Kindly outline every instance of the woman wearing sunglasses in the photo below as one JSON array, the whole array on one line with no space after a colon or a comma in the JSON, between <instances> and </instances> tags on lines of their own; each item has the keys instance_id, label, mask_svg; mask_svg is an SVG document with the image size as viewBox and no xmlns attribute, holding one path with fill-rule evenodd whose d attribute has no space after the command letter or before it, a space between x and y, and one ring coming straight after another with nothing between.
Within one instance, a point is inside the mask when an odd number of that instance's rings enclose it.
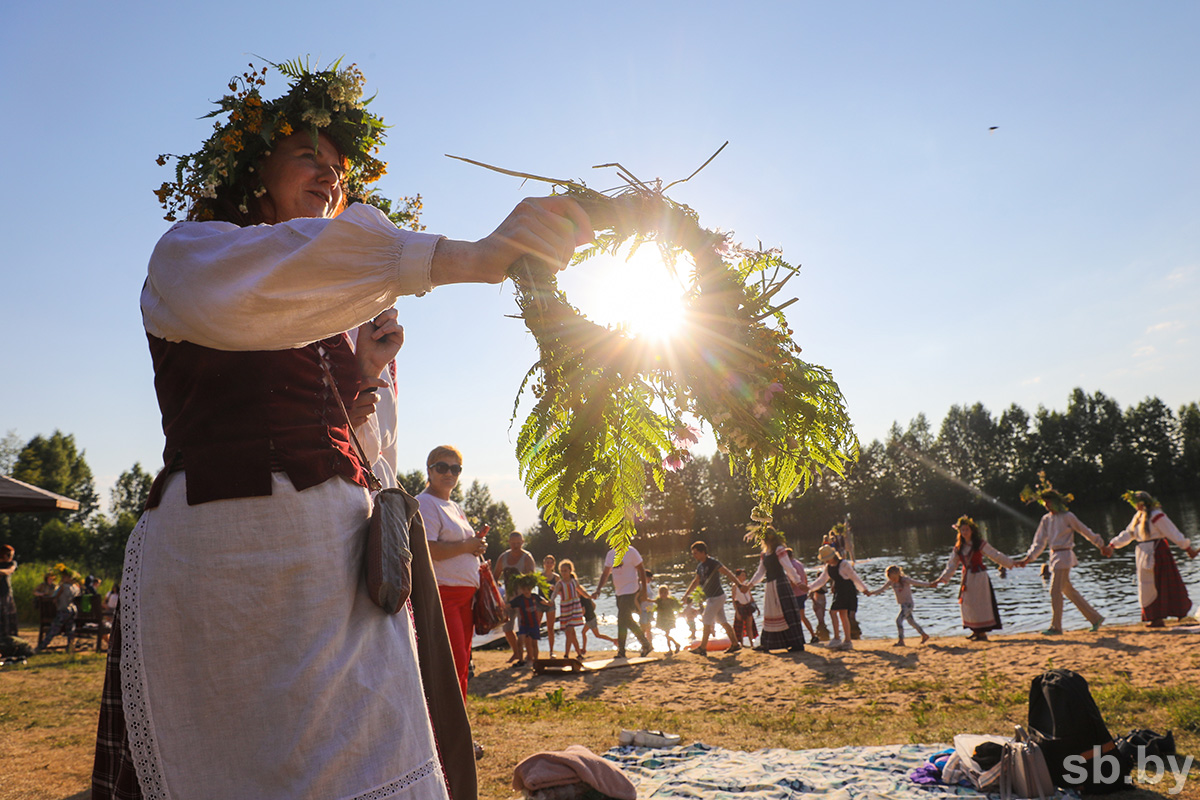
<instances>
[{"instance_id":1,"label":"woman wearing sunglasses","mask_svg":"<svg viewBox=\"0 0 1200 800\"><path fill-rule=\"evenodd\" d=\"M449 497L459 481L462 468L462 453L453 446L444 445L432 449L427 458L428 482L423 492L417 497L426 533L460 686L465 700L467 691L468 671L473 630L473 599L479 584L479 564L487 545L484 536L477 536L461 506Z\"/></svg>"}]
</instances>

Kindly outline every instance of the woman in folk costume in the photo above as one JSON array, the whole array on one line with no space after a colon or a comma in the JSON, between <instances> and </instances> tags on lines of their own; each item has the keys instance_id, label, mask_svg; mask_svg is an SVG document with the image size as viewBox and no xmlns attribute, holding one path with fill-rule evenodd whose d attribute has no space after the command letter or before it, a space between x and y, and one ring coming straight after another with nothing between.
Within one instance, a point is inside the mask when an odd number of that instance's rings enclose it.
<instances>
[{"instance_id":1,"label":"woman in folk costume","mask_svg":"<svg viewBox=\"0 0 1200 800\"><path fill-rule=\"evenodd\" d=\"M1038 557L1045 548L1051 549L1048 564L1051 574L1050 589L1052 609L1052 620L1049 628L1043 631L1043 635L1060 635L1062 631L1063 598L1069 598L1089 622L1093 632L1099 630L1104 617L1092 607L1072 585L1070 579L1070 569L1078 564L1074 551L1074 535L1078 533L1098 548L1105 557L1111 555L1112 551L1103 540L1068 510L1067 503L1074 501L1073 495L1059 493L1046 478L1044 472L1039 474L1040 484L1036 489L1027 486L1021 493L1021 498L1025 503L1038 502L1048 510L1040 521L1029 550L1025 555L1014 563L1021 568Z\"/></svg>"},{"instance_id":2,"label":"woman in folk costume","mask_svg":"<svg viewBox=\"0 0 1200 800\"><path fill-rule=\"evenodd\" d=\"M344 333L377 318L399 297L451 283L500 282L515 259L529 254L560 270L590 224L577 205L562 198L526 199L488 237L462 243L399 228L371 199L364 186L383 174L385 164L375 158L385 127L362 100L362 74L354 67L319 70L289 63L278 68L292 81L286 95L263 100L267 68L235 78L215 113L229 115L197 153L177 158L175 180L156 191L171 219L187 213L155 246L141 300L166 440L165 464L129 542L98 730L92 798L431 798L465 800L477 794L470 731L456 681L435 695L425 655L432 643L445 658L433 670L451 678L450 653L424 537L414 519L412 612L420 627L418 643L408 613L388 614L372 603L362 582L365 533L371 506L362 462L350 444L349 424L336 399L353 408L363 380L378 366L361 334L357 358ZM203 603L196 600L194 576L206 575Z\"/></svg>"},{"instance_id":3,"label":"woman in folk costume","mask_svg":"<svg viewBox=\"0 0 1200 800\"><path fill-rule=\"evenodd\" d=\"M1170 544L1174 544L1194 558L1198 552L1161 509L1157 500L1148 493L1127 491L1122 498L1135 507L1136 512L1128 527L1108 542L1110 548L1119 548L1136 541L1136 567L1139 603L1142 609L1142 620L1147 623L1147 627L1158 628L1164 627L1164 617L1184 617L1190 612L1192 604L1170 549Z\"/></svg>"},{"instance_id":4,"label":"woman in folk costume","mask_svg":"<svg viewBox=\"0 0 1200 800\"><path fill-rule=\"evenodd\" d=\"M793 585L801 581L793 568L782 536L772 528L766 528L763 535L759 566L746 586L747 592L765 579L763 611L763 624L759 645L753 649L760 651L785 650L796 652L804 651L804 634L802 626L800 608L796 600Z\"/></svg>"},{"instance_id":5,"label":"woman in folk costume","mask_svg":"<svg viewBox=\"0 0 1200 800\"><path fill-rule=\"evenodd\" d=\"M992 585L983 560L985 556L1003 567L1012 568L1015 562L1008 556L998 551L980 536L977 525L972 518L963 515L956 521L957 540L942 574L935 578L933 583L948 583L956 569L962 568L958 599L963 627L973 631L967 638L973 641L987 641L987 631L1000 629L1002 625Z\"/></svg>"}]
</instances>

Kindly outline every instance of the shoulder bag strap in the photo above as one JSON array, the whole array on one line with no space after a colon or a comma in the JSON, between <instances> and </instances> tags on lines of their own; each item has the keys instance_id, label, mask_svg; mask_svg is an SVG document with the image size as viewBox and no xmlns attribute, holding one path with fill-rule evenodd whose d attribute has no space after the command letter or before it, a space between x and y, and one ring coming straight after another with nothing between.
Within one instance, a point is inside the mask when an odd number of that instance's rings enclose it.
<instances>
[{"instance_id":1,"label":"shoulder bag strap","mask_svg":"<svg viewBox=\"0 0 1200 800\"><path fill-rule=\"evenodd\" d=\"M337 386L336 381L328 364L323 347L318 346L318 355L324 374L325 381L343 414L347 424L349 433L365 473L370 491L375 492L382 488L382 484L373 471L355 431Z\"/></svg>"}]
</instances>

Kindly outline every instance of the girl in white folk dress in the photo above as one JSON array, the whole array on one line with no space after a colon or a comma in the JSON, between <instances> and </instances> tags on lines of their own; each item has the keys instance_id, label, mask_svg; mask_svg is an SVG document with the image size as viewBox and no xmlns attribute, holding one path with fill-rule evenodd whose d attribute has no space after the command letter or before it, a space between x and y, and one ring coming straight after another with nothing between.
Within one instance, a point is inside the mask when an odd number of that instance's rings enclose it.
<instances>
[{"instance_id":1,"label":"girl in white folk dress","mask_svg":"<svg viewBox=\"0 0 1200 800\"><path fill-rule=\"evenodd\" d=\"M1002 627L994 592L984 562L985 557L1007 568L1014 567L1014 560L997 550L980 536L978 527L972 518L962 515L953 527L957 532L957 538L943 573L934 579L933 583L948 583L956 570L962 568L958 596L963 627L973 631L967 638L972 641L986 641L988 632Z\"/></svg>"},{"instance_id":2,"label":"girl in white folk dress","mask_svg":"<svg viewBox=\"0 0 1200 800\"><path fill-rule=\"evenodd\" d=\"M1164 619L1170 615L1181 619L1190 612L1192 604L1170 549L1170 544L1174 544L1193 558L1197 555L1197 550L1166 515L1157 500L1145 491L1124 493L1123 498L1137 510L1127 528L1110 540L1109 548L1117 549L1136 541L1136 571L1141 617L1148 628L1164 628Z\"/></svg>"}]
</instances>

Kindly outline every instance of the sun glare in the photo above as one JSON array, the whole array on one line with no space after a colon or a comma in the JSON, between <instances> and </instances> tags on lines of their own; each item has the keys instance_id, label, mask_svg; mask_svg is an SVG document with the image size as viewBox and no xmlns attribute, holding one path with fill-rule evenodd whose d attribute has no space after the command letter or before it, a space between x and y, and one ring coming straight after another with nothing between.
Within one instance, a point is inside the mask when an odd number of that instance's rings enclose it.
<instances>
[{"instance_id":1,"label":"sun glare","mask_svg":"<svg viewBox=\"0 0 1200 800\"><path fill-rule=\"evenodd\" d=\"M660 340L671 338L678 330L683 319L683 302L685 281L692 268L691 262L684 256L677 261L674 272L663 263L658 247L649 243L641 246L630 259L628 248L623 248L614 256L598 256L562 273L560 278L573 304L592 320L600 324L624 328L635 336Z\"/></svg>"}]
</instances>

